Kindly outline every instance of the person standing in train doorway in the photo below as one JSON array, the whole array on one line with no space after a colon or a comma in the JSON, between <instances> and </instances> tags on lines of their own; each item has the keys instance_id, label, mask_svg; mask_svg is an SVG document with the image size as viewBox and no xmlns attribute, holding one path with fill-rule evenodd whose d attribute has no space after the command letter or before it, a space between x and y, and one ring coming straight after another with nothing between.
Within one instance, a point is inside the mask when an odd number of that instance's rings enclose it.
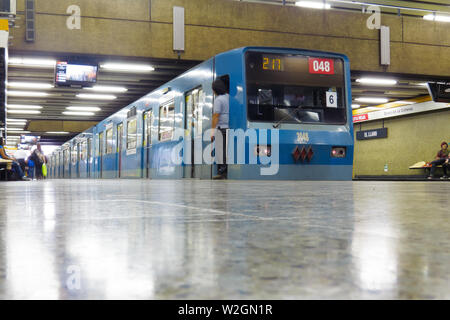
<instances>
[{"instance_id":1,"label":"person standing in train doorway","mask_svg":"<svg viewBox=\"0 0 450 320\"><path fill-rule=\"evenodd\" d=\"M219 130L219 131L222 136L222 149L221 147L218 153L216 149L216 159L218 163L218 174L213 177L214 180L221 179L227 179L226 147L226 141L227 131L229 127L229 92L228 87L224 81L219 78L214 81L212 85L212 89L216 97L214 102L212 122L212 128ZM212 142L214 139L214 134L211 137Z\"/></svg>"}]
</instances>

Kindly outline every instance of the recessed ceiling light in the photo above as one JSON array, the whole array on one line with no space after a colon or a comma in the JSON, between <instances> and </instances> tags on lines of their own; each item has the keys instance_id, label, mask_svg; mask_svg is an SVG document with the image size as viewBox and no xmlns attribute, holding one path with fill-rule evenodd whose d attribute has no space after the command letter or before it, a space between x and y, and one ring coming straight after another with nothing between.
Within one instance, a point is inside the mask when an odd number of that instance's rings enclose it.
<instances>
[{"instance_id":1,"label":"recessed ceiling light","mask_svg":"<svg viewBox=\"0 0 450 320\"><path fill-rule=\"evenodd\" d=\"M117 98L117 97L113 95L95 94L77 94L76 96L81 99L99 100L113 100Z\"/></svg>"},{"instance_id":2,"label":"recessed ceiling light","mask_svg":"<svg viewBox=\"0 0 450 320\"><path fill-rule=\"evenodd\" d=\"M46 59L25 58L17 57L10 57L8 60L8 64L13 65L22 65L32 67L45 67L49 68L51 67L55 67L56 63L56 60Z\"/></svg>"},{"instance_id":3,"label":"recessed ceiling light","mask_svg":"<svg viewBox=\"0 0 450 320\"><path fill-rule=\"evenodd\" d=\"M65 114L63 115L76 116L92 116L96 114L92 112L76 112L66 111L61 113Z\"/></svg>"},{"instance_id":4,"label":"recessed ceiling light","mask_svg":"<svg viewBox=\"0 0 450 320\"><path fill-rule=\"evenodd\" d=\"M7 130L7 132L14 133L23 134L27 133L31 133L30 131L26 131L14 130Z\"/></svg>"},{"instance_id":5,"label":"recessed ceiling light","mask_svg":"<svg viewBox=\"0 0 450 320\"><path fill-rule=\"evenodd\" d=\"M360 104L352 104L352 109L355 109L360 108Z\"/></svg>"},{"instance_id":6,"label":"recessed ceiling light","mask_svg":"<svg viewBox=\"0 0 450 320\"><path fill-rule=\"evenodd\" d=\"M296 6L309 8L318 9L330 9L331 7L331 5L322 1L297 1L295 4Z\"/></svg>"},{"instance_id":7,"label":"recessed ceiling light","mask_svg":"<svg viewBox=\"0 0 450 320\"><path fill-rule=\"evenodd\" d=\"M38 114L42 113L40 111L32 110L21 110L9 109L8 108L7 113L18 114Z\"/></svg>"},{"instance_id":8,"label":"recessed ceiling light","mask_svg":"<svg viewBox=\"0 0 450 320\"><path fill-rule=\"evenodd\" d=\"M100 65L101 69L106 69L111 71L126 72L150 72L155 70L152 66L148 65L135 64L117 63L105 63Z\"/></svg>"},{"instance_id":9,"label":"recessed ceiling light","mask_svg":"<svg viewBox=\"0 0 450 320\"><path fill-rule=\"evenodd\" d=\"M356 98L355 101L369 103L387 103L389 100L386 98L382 98L366 97L362 97L360 98Z\"/></svg>"},{"instance_id":10,"label":"recessed ceiling light","mask_svg":"<svg viewBox=\"0 0 450 320\"><path fill-rule=\"evenodd\" d=\"M108 86L95 86L91 87L85 88L86 90L102 92L112 92L123 93L128 91L128 89L124 87Z\"/></svg>"},{"instance_id":11,"label":"recessed ceiling light","mask_svg":"<svg viewBox=\"0 0 450 320\"><path fill-rule=\"evenodd\" d=\"M450 22L450 16L442 15L430 14L426 14L428 15L423 16L423 19L432 21L445 22Z\"/></svg>"},{"instance_id":12,"label":"recessed ceiling light","mask_svg":"<svg viewBox=\"0 0 450 320\"><path fill-rule=\"evenodd\" d=\"M54 85L46 83L37 83L19 82L8 82L7 85L8 87L15 88L37 89L50 89L54 87Z\"/></svg>"},{"instance_id":13,"label":"recessed ceiling light","mask_svg":"<svg viewBox=\"0 0 450 320\"><path fill-rule=\"evenodd\" d=\"M33 97L45 97L49 95L48 93L42 92L21 91L9 91L8 89L7 94L9 96L14 96Z\"/></svg>"},{"instance_id":14,"label":"recessed ceiling light","mask_svg":"<svg viewBox=\"0 0 450 320\"><path fill-rule=\"evenodd\" d=\"M374 78L360 78L355 81L363 84L376 85L393 85L397 84L397 80L390 79Z\"/></svg>"},{"instance_id":15,"label":"recessed ceiling light","mask_svg":"<svg viewBox=\"0 0 450 320\"><path fill-rule=\"evenodd\" d=\"M45 132L48 134L57 134L57 135L61 134L62 135L69 134L69 132L64 132L60 131L62 132Z\"/></svg>"},{"instance_id":16,"label":"recessed ceiling light","mask_svg":"<svg viewBox=\"0 0 450 320\"><path fill-rule=\"evenodd\" d=\"M30 105L9 105L9 104L5 107L8 109L42 109L42 106Z\"/></svg>"},{"instance_id":17,"label":"recessed ceiling light","mask_svg":"<svg viewBox=\"0 0 450 320\"><path fill-rule=\"evenodd\" d=\"M101 108L97 107L93 107L75 106L71 106L66 108L67 110L76 111L87 111L94 112L101 111Z\"/></svg>"}]
</instances>

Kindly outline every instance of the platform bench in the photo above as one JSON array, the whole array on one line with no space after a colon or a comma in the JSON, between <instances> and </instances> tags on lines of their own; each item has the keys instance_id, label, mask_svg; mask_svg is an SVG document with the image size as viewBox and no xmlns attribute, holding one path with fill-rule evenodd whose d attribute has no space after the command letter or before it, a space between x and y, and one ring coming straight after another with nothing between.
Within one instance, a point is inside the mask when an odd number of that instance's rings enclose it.
<instances>
[{"instance_id":1,"label":"platform bench","mask_svg":"<svg viewBox=\"0 0 450 320\"><path fill-rule=\"evenodd\" d=\"M8 179L8 171L12 169L12 165L13 161L9 160L0 159L0 173L3 173L3 180L7 181Z\"/></svg>"}]
</instances>

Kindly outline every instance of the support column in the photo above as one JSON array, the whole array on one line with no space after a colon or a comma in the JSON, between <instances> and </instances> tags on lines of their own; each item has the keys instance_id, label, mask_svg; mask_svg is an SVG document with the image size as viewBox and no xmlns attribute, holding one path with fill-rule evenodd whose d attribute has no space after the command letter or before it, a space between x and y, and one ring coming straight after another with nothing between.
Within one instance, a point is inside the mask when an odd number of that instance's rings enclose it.
<instances>
[{"instance_id":1,"label":"support column","mask_svg":"<svg viewBox=\"0 0 450 320\"><path fill-rule=\"evenodd\" d=\"M0 136L6 138L6 84L7 78L8 56L8 50L9 30L9 26L8 19L0 19Z\"/></svg>"}]
</instances>

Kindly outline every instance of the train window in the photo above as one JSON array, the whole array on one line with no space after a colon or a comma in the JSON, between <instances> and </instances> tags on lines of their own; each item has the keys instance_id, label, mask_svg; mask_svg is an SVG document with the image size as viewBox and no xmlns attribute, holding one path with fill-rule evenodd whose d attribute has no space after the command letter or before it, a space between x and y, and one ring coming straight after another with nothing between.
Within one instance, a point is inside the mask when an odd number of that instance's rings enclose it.
<instances>
[{"instance_id":1,"label":"train window","mask_svg":"<svg viewBox=\"0 0 450 320\"><path fill-rule=\"evenodd\" d=\"M136 149L137 145L137 119L136 117L127 121L127 150L134 149Z\"/></svg>"},{"instance_id":2,"label":"train window","mask_svg":"<svg viewBox=\"0 0 450 320\"><path fill-rule=\"evenodd\" d=\"M112 154L113 152L113 130L112 125L110 128L106 130L106 154Z\"/></svg>"},{"instance_id":3,"label":"train window","mask_svg":"<svg viewBox=\"0 0 450 320\"><path fill-rule=\"evenodd\" d=\"M159 133L158 135L159 141L167 141L172 139L173 137L175 121L175 107L174 100L168 103L160 106L159 115Z\"/></svg>"},{"instance_id":4,"label":"train window","mask_svg":"<svg viewBox=\"0 0 450 320\"><path fill-rule=\"evenodd\" d=\"M254 121L281 123L308 123L341 124L346 123L347 115L344 69L344 62L340 59L327 59L315 58L299 55L271 55L255 52L247 52L246 57L246 63L248 119Z\"/></svg>"}]
</instances>

